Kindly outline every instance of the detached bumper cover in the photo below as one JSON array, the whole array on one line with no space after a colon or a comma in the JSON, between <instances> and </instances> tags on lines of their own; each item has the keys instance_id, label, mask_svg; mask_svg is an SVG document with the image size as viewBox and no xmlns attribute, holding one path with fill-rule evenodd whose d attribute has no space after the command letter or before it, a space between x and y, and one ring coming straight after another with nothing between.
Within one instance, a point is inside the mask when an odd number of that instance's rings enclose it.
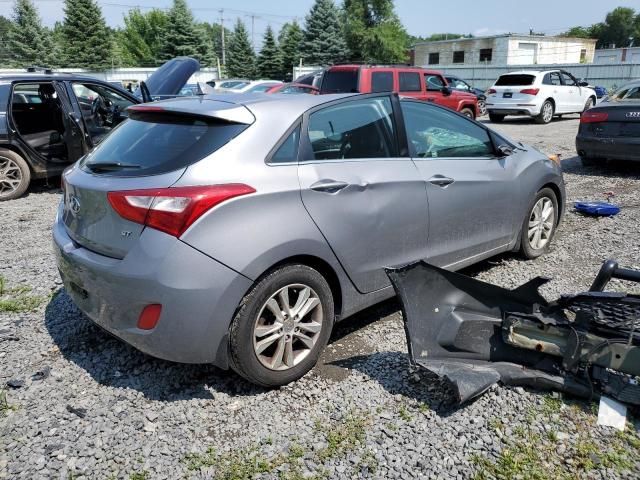
<instances>
[{"instance_id":1,"label":"detached bumper cover","mask_svg":"<svg viewBox=\"0 0 640 480\"><path fill-rule=\"evenodd\" d=\"M640 281L640 272L618 269L615 263L606 263L591 292L563 297L549 304L538 292L538 288L549 280L539 277L513 290L508 290L420 262L387 272L401 301L411 363L448 379L459 403L465 402L481 394L498 381L508 385L523 385L543 389L552 389L587 398L596 393L604 393L632 405L640 405L640 389L635 380L640 371L640 296L601 292L611 276Z\"/></svg>"}]
</instances>

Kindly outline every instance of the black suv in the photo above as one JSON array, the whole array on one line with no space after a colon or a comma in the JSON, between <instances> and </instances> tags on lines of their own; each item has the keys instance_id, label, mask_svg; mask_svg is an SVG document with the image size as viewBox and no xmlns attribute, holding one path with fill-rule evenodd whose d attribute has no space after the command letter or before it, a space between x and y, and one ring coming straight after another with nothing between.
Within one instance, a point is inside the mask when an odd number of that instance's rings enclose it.
<instances>
[{"instance_id":1,"label":"black suv","mask_svg":"<svg viewBox=\"0 0 640 480\"><path fill-rule=\"evenodd\" d=\"M487 113L486 106L486 95L484 90L473 87L469 83L462 79L456 76L452 75L444 75L451 89L467 92L476 95L478 102L478 112L477 117L482 116Z\"/></svg>"},{"instance_id":2,"label":"black suv","mask_svg":"<svg viewBox=\"0 0 640 480\"><path fill-rule=\"evenodd\" d=\"M182 57L167 62L145 81L141 83L141 89L133 94L112 84L92 77L69 74L52 73L47 71L5 75L0 75L0 201L17 198L26 192L32 178L47 178L60 175L63 170L101 142L107 134L127 117L127 107L136 104L164 97L177 95L192 74L200 68L198 62L192 58Z\"/></svg>"}]
</instances>

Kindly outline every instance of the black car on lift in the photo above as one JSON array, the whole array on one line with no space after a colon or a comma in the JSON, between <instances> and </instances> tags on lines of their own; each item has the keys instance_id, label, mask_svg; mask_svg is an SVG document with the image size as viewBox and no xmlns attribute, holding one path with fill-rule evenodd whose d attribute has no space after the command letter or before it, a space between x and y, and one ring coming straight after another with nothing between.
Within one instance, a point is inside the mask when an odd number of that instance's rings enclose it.
<instances>
[{"instance_id":1,"label":"black car on lift","mask_svg":"<svg viewBox=\"0 0 640 480\"><path fill-rule=\"evenodd\" d=\"M141 89L133 93L102 80L87 76L55 73L47 70L5 75L0 75L0 201L17 198L26 191L32 179L59 176L63 170L97 145L115 127L128 117L126 107L155 99L177 95L192 74L200 68L198 62L193 58L181 57L167 62L141 84Z\"/></svg>"},{"instance_id":2,"label":"black car on lift","mask_svg":"<svg viewBox=\"0 0 640 480\"><path fill-rule=\"evenodd\" d=\"M608 159L615 160L627 160L640 161L640 80L636 80L623 86L604 99L594 107L582 113L578 133L576 137L576 150L584 165L591 165L600 163Z\"/></svg>"},{"instance_id":3,"label":"black car on lift","mask_svg":"<svg viewBox=\"0 0 640 480\"><path fill-rule=\"evenodd\" d=\"M464 80L456 76L452 75L445 75L448 85L451 89L467 92L476 95L478 102L478 116L486 115L486 95L484 90L474 87Z\"/></svg>"}]
</instances>

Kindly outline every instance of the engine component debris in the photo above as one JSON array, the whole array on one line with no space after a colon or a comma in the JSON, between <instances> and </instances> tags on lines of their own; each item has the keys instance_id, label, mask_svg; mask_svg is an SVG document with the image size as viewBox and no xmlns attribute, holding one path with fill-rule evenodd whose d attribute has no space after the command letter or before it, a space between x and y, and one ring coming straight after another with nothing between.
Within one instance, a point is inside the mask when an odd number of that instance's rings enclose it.
<instances>
[{"instance_id":1,"label":"engine component debris","mask_svg":"<svg viewBox=\"0 0 640 480\"><path fill-rule=\"evenodd\" d=\"M640 406L640 296L622 293L603 291L612 277L640 283L640 271L619 268L615 261L606 261L588 292L562 296L554 302L547 302L537 290L550 279L537 277L512 291L421 262L387 271L400 300L404 318L410 360L413 366L425 368L448 380L459 402L463 403L481 394L496 382L554 390L588 398L602 394L631 405Z\"/></svg>"}]
</instances>

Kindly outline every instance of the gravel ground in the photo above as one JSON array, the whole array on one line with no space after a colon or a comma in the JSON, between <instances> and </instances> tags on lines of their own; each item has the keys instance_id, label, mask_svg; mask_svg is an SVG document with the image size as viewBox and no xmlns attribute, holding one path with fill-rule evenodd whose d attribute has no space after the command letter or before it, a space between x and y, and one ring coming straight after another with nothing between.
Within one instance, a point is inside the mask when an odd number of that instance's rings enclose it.
<instances>
[{"instance_id":1,"label":"gravel ground","mask_svg":"<svg viewBox=\"0 0 640 480\"><path fill-rule=\"evenodd\" d=\"M150 358L102 332L78 312L62 289L51 253L50 227L61 192L41 186L22 199L1 204L0 275L6 280L0 310L0 478L129 478L133 479L214 478L464 478L637 478L640 470L640 441L637 422L624 435L595 425L594 404L520 388L495 387L474 402L462 407L452 406L445 386L429 375L413 376L408 370L404 335L397 303L388 301L339 325L319 366L296 384L272 391L255 388L231 373L206 366L179 365ZM497 126L498 130L550 153L562 153L569 200L603 199L602 191L614 191L623 210L617 217L601 220L581 217L569 211L548 256L527 263L512 255L499 256L467 270L468 274L507 287L514 287L539 274L555 278L544 291L551 299L563 292L586 290L604 258L614 257L624 266L640 268L638 235L640 171L637 166L609 166L585 169L575 157L573 143L578 122L575 116L544 125L516 119Z\"/></svg>"}]
</instances>

